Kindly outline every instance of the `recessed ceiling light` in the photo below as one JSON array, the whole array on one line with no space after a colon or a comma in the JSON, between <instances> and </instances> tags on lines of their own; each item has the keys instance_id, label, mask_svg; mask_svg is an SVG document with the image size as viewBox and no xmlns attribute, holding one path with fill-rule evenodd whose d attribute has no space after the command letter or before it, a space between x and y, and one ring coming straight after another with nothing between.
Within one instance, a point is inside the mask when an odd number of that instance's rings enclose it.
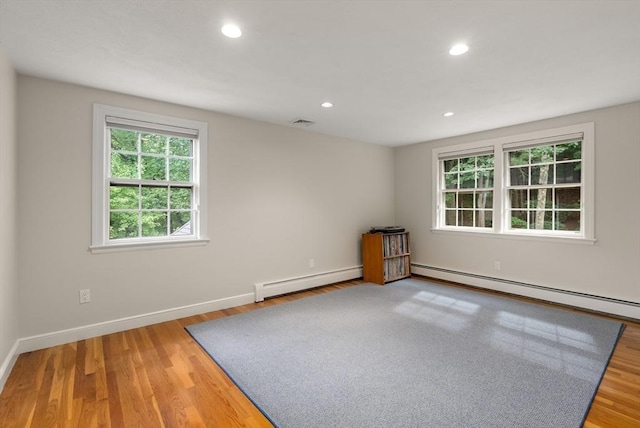
<instances>
[{"instance_id":1,"label":"recessed ceiling light","mask_svg":"<svg viewBox=\"0 0 640 428\"><path fill-rule=\"evenodd\" d=\"M242 33L239 27L235 25L231 24L227 24L223 26L221 30L224 35L230 38L239 38L242 34Z\"/></svg>"},{"instance_id":2,"label":"recessed ceiling light","mask_svg":"<svg viewBox=\"0 0 640 428\"><path fill-rule=\"evenodd\" d=\"M447 112L442 115L445 117L450 117L454 115L454 113L452 112Z\"/></svg>"},{"instance_id":3,"label":"recessed ceiling light","mask_svg":"<svg viewBox=\"0 0 640 428\"><path fill-rule=\"evenodd\" d=\"M455 44L449 51L450 54L454 56L461 55L467 52L469 48L466 44Z\"/></svg>"},{"instance_id":4,"label":"recessed ceiling light","mask_svg":"<svg viewBox=\"0 0 640 428\"><path fill-rule=\"evenodd\" d=\"M333 104L330 102L324 102L320 105L324 108L329 108L333 107Z\"/></svg>"}]
</instances>

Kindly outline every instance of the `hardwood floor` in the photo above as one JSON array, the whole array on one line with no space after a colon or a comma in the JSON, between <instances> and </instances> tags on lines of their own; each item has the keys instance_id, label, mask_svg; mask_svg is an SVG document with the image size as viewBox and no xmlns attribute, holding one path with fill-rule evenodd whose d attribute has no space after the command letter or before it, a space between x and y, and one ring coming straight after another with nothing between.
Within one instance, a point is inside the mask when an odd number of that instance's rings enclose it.
<instances>
[{"instance_id":1,"label":"hardwood floor","mask_svg":"<svg viewBox=\"0 0 640 428\"><path fill-rule=\"evenodd\" d=\"M80 341L20 355L0 397L0 426L8 427L271 427L270 423L199 346L183 328L188 325L364 283L356 280L270 299L264 302L204 314ZM616 348L587 418L584 427L640 427L640 323L624 320L626 328ZM522 300L528 299L510 296Z\"/></svg>"}]
</instances>

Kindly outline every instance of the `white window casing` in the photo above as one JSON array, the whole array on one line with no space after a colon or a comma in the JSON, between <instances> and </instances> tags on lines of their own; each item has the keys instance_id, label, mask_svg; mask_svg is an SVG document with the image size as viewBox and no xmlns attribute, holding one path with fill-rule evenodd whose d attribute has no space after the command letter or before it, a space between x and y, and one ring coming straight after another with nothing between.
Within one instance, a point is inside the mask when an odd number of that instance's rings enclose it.
<instances>
[{"instance_id":1,"label":"white window casing","mask_svg":"<svg viewBox=\"0 0 640 428\"><path fill-rule=\"evenodd\" d=\"M207 193L206 189L207 177L206 171L208 132L207 123L97 104L93 105L92 204L92 235L90 249L92 253L135 250L139 249L202 245L208 243L207 226ZM185 185L192 190L193 196L191 209L193 212L188 233L163 236L141 236L125 239L110 239L109 229L110 223L110 186L115 183L125 184L129 182L143 186L149 183L144 180L111 179L111 155L110 128L170 136L189 139L193 141L191 180ZM160 182L160 187L168 187L176 185L167 177L165 182Z\"/></svg>"}]
</instances>

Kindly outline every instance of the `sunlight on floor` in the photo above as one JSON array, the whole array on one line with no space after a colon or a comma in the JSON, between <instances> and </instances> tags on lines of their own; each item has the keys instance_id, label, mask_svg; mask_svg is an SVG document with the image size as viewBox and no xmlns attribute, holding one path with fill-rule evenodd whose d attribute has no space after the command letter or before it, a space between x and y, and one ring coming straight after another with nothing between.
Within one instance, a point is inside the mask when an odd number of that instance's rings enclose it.
<instances>
[{"instance_id":1,"label":"sunlight on floor","mask_svg":"<svg viewBox=\"0 0 640 428\"><path fill-rule=\"evenodd\" d=\"M394 309L398 313L420 321L427 322L450 331L459 331L465 328L469 325L472 316L479 310L480 306L472 303L424 291L420 291L413 296L411 300L405 301Z\"/></svg>"},{"instance_id":2,"label":"sunlight on floor","mask_svg":"<svg viewBox=\"0 0 640 428\"><path fill-rule=\"evenodd\" d=\"M590 357L591 354L598 354L599 350L593 336L586 332L550 322L505 311L497 311L484 308L478 304L423 290L418 292L395 308L395 312L416 320L453 332L459 332L474 325L474 319L482 312L484 319L490 321L483 334L476 337L487 345L527 361L560 371L580 379L591 380L599 376L599 362Z\"/></svg>"},{"instance_id":3,"label":"sunlight on floor","mask_svg":"<svg viewBox=\"0 0 640 428\"><path fill-rule=\"evenodd\" d=\"M591 335L583 331L568 328L544 321L507 312L499 312L496 317L496 325L492 330L490 337L490 344L500 350L534 363L540 364L552 369L560 371L575 377L591 381L599 376L599 362L589 357L589 354L596 354L598 349Z\"/></svg>"}]
</instances>

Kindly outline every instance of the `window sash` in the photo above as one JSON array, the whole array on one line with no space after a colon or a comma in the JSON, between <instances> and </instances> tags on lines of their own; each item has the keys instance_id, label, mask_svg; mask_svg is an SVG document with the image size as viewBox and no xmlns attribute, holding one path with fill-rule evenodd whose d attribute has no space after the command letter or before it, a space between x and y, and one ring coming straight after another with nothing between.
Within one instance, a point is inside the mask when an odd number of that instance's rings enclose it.
<instances>
[{"instance_id":1,"label":"window sash","mask_svg":"<svg viewBox=\"0 0 640 428\"><path fill-rule=\"evenodd\" d=\"M438 157L439 173L438 200L439 223L444 228L493 229L493 219L494 215L493 200L495 177L495 160L494 151L485 147L468 150L460 150L442 153ZM472 168L464 170L460 168L460 161L471 158L485 157L492 156L492 165L488 167L479 166L476 161ZM492 203L490 207L482 206L476 206L478 200L482 199L482 194L491 193ZM489 172L491 176L491 186L483 186L477 175ZM451 172L446 172L445 163L453 160L458 160L457 170ZM463 175L473 175L473 186L463 186ZM461 197L471 195L472 206L462 206ZM448 208L446 200L448 195L455 195L455 206ZM456 177L455 187L447 187L447 176ZM455 220L454 224L450 224Z\"/></svg>"}]
</instances>

